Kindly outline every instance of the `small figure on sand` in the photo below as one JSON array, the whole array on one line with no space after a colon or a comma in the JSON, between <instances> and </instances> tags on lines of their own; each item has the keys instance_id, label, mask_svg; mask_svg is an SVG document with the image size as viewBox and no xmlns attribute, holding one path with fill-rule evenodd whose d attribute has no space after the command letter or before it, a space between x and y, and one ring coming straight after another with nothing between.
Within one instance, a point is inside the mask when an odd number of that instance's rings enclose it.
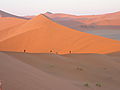
<instances>
[{"instance_id":1,"label":"small figure on sand","mask_svg":"<svg viewBox=\"0 0 120 90\"><path fill-rule=\"evenodd\" d=\"M55 53L58 54L58 52Z\"/></svg>"},{"instance_id":2,"label":"small figure on sand","mask_svg":"<svg viewBox=\"0 0 120 90\"><path fill-rule=\"evenodd\" d=\"M50 50L50 54L51 53L54 51Z\"/></svg>"},{"instance_id":3,"label":"small figure on sand","mask_svg":"<svg viewBox=\"0 0 120 90\"><path fill-rule=\"evenodd\" d=\"M69 51L69 54L73 53L71 52L73 51Z\"/></svg>"},{"instance_id":4,"label":"small figure on sand","mask_svg":"<svg viewBox=\"0 0 120 90\"><path fill-rule=\"evenodd\" d=\"M27 50L24 50L24 54L26 51Z\"/></svg>"}]
</instances>

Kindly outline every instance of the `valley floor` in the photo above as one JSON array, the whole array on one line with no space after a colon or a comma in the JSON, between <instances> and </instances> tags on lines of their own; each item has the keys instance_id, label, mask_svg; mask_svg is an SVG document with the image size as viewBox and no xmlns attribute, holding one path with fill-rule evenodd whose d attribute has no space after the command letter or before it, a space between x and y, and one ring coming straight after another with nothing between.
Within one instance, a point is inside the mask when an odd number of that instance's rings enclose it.
<instances>
[{"instance_id":1,"label":"valley floor","mask_svg":"<svg viewBox=\"0 0 120 90\"><path fill-rule=\"evenodd\" d=\"M0 52L0 78L3 82L3 90L119 90L120 86L119 87L120 79L120 57L116 53L108 55L94 54L75 54L57 55L48 53L48 54L29 53L9 52Z\"/></svg>"}]
</instances>

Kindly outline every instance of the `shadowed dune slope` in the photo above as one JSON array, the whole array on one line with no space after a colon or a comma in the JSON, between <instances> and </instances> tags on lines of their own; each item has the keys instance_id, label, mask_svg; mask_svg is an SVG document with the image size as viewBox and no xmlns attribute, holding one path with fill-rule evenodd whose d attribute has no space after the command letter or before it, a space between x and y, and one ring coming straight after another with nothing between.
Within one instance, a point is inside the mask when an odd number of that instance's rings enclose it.
<instances>
[{"instance_id":1,"label":"shadowed dune slope","mask_svg":"<svg viewBox=\"0 0 120 90\"><path fill-rule=\"evenodd\" d=\"M30 65L48 74L50 74L56 77L58 77L62 79L67 80L74 81L74 85L82 89L83 90L119 90L120 85L119 87L120 80L119 75L120 77L120 67L119 69L120 63L118 63L118 61L120 58L116 57L111 57L106 55L94 54L75 54L57 55L53 54L31 53L33 54L27 53L23 53L9 52L5 52L3 53L7 54L12 57L17 59L18 60L22 61L22 62ZM98 83L101 84L101 87L98 87L94 84ZM85 83L88 83L89 85L89 87L84 86Z\"/></svg>"},{"instance_id":2,"label":"shadowed dune slope","mask_svg":"<svg viewBox=\"0 0 120 90\"><path fill-rule=\"evenodd\" d=\"M81 90L79 86L79 88L72 84L72 82L59 78L54 77L48 74L43 72L40 70L22 62L12 57L7 55L0 52L0 80L4 81L3 82L3 90Z\"/></svg>"},{"instance_id":3,"label":"shadowed dune slope","mask_svg":"<svg viewBox=\"0 0 120 90\"><path fill-rule=\"evenodd\" d=\"M44 15L39 15L26 23L17 29L10 33L13 34L14 32L14 36L0 42L0 50L3 51L12 51L23 52L25 49L27 52L34 53L47 53L51 50L55 53L60 53L62 54L69 53L69 51L72 51L72 53L108 53L120 51L120 41L116 41L111 39L106 38L90 34L89 34L65 27L54 22Z\"/></svg>"},{"instance_id":4,"label":"shadowed dune slope","mask_svg":"<svg viewBox=\"0 0 120 90\"><path fill-rule=\"evenodd\" d=\"M54 20L59 22L59 20L63 20L64 21L69 20L73 20L77 22L81 22L78 24L83 23L89 25L93 24L96 25L116 25L114 26L120 25L120 12L114 12L116 13L112 13L97 15L88 15L78 16L66 14L62 14L56 13L58 14L53 14L45 13L45 15L46 15ZM71 24L73 23L68 23ZM62 25L62 22L61 23Z\"/></svg>"},{"instance_id":5,"label":"shadowed dune slope","mask_svg":"<svg viewBox=\"0 0 120 90\"><path fill-rule=\"evenodd\" d=\"M0 11L0 17L12 17L21 19L25 19L27 20L30 19L25 17L19 16L18 16L5 12L1 10Z\"/></svg>"}]
</instances>

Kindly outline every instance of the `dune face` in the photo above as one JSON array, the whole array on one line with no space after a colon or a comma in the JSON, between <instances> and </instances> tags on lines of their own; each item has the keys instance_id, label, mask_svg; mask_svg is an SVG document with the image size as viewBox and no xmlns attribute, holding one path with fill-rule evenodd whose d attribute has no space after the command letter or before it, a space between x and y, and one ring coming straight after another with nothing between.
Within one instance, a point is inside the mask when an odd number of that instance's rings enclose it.
<instances>
[{"instance_id":1,"label":"dune face","mask_svg":"<svg viewBox=\"0 0 120 90\"><path fill-rule=\"evenodd\" d=\"M0 79L4 80L4 84L5 90L32 90L119 90L120 85L119 87L120 80L119 75L120 77L120 70L119 65L120 67L120 62L119 63L116 61L120 61L120 59L120 58L113 57L105 55L95 54L71 54L61 55L36 53L27 53L7 52L3 52L1 53L0 54ZM95 85L98 83L102 86L100 87ZM89 86L87 86L83 85L87 82Z\"/></svg>"},{"instance_id":2,"label":"dune face","mask_svg":"<svg viewBox=\"0 0 120 90\"><path fill-rule=\"evenodd\" d=\"M33 67L30 65L24 63L19 60L0 52L0 80L2 80L3 90L82 90L71 83L74 83L72 82L68 82L70 81L66 80L59 78L54 77L37 69L38 68Z\"/></svg>"},{"instance_id":3,"label":"dune face","mask_svg":"<svg viewBox=\"0 0 120 90\"><path fill-rule=\"evenodd\" d=\"M16 27L26 22L27 20L15 18L13 17L1 17L0 20L0 31L3 30L5 30Z\"/></svg>"},{"instance_id":4,"label":"dune face","mask_svg":"<svg viewBox=\"0 0 120 90\"><path fill-rule=\"evenodd\" d=\"M11 17L23 19L30 19L28 18L27 18L19 16L13 15L9 13L5 12L1 10L0 11L0 17Z\"/></svg>"},{"instance_id":5,"label":"dune face","mask_svg":"<svg viewBox=\"0 0 120 90\"><path fill-rule=\"evenodd\" d=\"M120 25L120 19L119 21L120 17L120 12L115 12L117 13L113 13L98 15L90 15L78 16L66 14L52 14L46 13L44 14L51 18L57 21L58 19L58 21L61 20L75 20L88 25L92 24L96 25L100 25L102 24L97 23L100 22L102 23L103 21L103 24L102 25L116 25ZM105 22L106 20L106 23L104 23Z\"/></svg>"},{"instance_id":6,"label":"dune face","mask_svg":"<svg viewBox=\"0 0 120 90\"><path fill-rule=\"evenodd\" d=\"M93 35L81 32L65 27L54 22L44 15L39 15L26 23L17 29L13 31L14 33L14 35L0 42L0 50L3 51L13 51L22 52L25 50L26 52L35 53L48 53L50 52L63 54L66 53L102 53L100 54L107 53L116 52L120 51L120 42L118 41L113 40L105 38L98 36Z\"/></svg>"},{"instance_id":7,"label":"dune face","mask_svg":"<svg viewBox=\"0 0 120 90\"><path fill-rule=\"evenodd\" d=\"M0 20L0 41L12 35L14 30L15 29L21 26L29 20L22 19L11 17L1 17Z\"/></svg>"}]
</instances>

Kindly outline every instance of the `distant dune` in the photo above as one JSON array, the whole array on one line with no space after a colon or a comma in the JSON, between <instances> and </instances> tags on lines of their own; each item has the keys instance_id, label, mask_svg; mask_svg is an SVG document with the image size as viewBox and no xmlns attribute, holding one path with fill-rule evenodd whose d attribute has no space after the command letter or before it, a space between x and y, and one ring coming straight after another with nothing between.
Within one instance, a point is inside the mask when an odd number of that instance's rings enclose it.
<instances>
[{"instance_id":1,"label":"distant dune","mask_svg":"<svg viewBox=\"0 0 120 90\"><path fill-rule=\"evenodd\" d=\"M67 14L61 13L56 13L46 12L45 15L49 17L58 23L74 29L82 31L83 30L88 30L103 29L109 29L107 30L112 29L118 29L116 30L120 29L120 12L110 13L98 15L81 15L79 16ZM25 16L31 18L36 17L34 16Z\"/></svg>"},{"instance_id":2,"label":"distant dune","mask_svg":"<svg viewBox=\"0 0 120 90\"><path fill-rule=\"evenodd\" d=\"M90 15L78 16L66 14L58 14L60 13L56 14L52 14L46 13L44 14L55 20L59 20L57 21L62 20L74 20L78 21L82 23L89 24L89 25L92 24L97 25L101 25L99 24L97 23L100 22L102 23L102 21L106 22L105 21L107 22L105 24L103 23L102 25L120 25L120 19L119 21L120 17L120 12L115 12L117 13L113 13L98 15Z\"/></svg>"},{"instance_id":3,"label":"distant dune","mask_svg":"<svg viewBox=\"0 0 120 90\"><path fill-rule=\"evenodd\" d=\"M13 17L23 19L28 19L30 18L21 17L23 16L18 16L5 12L1 10L0 11L0 17Z\"/></svg>"},{"instance_id":4,"label":"distant dune","mask_svg":"<svg viewBox=\"0 0 120 90\"><path fill-rule=\"evenodd\" d=\"M116 52L120 51L120 41L117 41L110 39L86 33L74 30L63 26L56 23L44 15L40 15L38 16L37 16L23 25L17 28L12 30L7 38L3 35L5 34L0 33L2 34L4 38L0 43L0 50L3 51L12 51L23 52L25 49L27 52L34 53L50 53L48 52L64 54L65 53L102 53L100 54L107 53Z\"/></svg>"},{"instance_id":5,"label":"distant dune","mask_svg":"<svg viewBox=\"0 0 120 90\"><path fill-rule=\"evenodd\" d=\"M46 15L54 20L59 23L68 27L78 30L86 30L90 29L88 30L97 29L120 29L120 12L114 12L116 13L111 13L99 15L88 15L78 16L66 14L58 13L54 13L56 14L52 13L53 14L46 13L44 14ZM78 24L73 24L72 26L72 23L73 21L77 23ZM67 23L64 23L65 22Z\"/></svg>"}]
</instances>

